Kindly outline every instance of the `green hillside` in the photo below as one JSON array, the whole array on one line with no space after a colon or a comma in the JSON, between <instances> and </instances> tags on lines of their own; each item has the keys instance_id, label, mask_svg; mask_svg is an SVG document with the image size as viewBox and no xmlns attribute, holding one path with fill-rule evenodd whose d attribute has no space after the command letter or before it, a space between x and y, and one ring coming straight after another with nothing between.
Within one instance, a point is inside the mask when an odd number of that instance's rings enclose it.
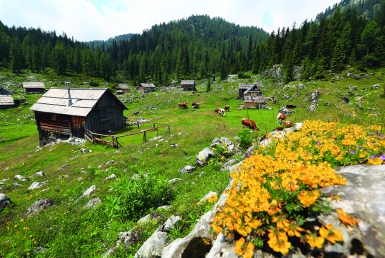
<instances>
[{"instance_id":1,"label":"green hillside","mask_svg":"<svg viewBox=\"0 0 385 258\"><path fill-rule=\"evenodd\" d=\"M261 79L257 76L251 76L248 82L261 81L265 97L274 96L279 102L267 102L273 110L243 109L239 107L244 103L238 99L238 83L245 83L247 79L238 79L232 82L217 80L212 82L208 93L206 80L197 81L197 93L181 91L178 87L161 87L155 92L143 95L132 87L130 94L118 95L128 108L124 115L133 123L140 118L148 120L137 129L137 125L126 127L120 134L148 129L155 123L170 125L170 133L160 128L158 139L154 132L147 135L147 142L143 142L142 134L124 138L120 141L122 145L119 149L93 144L87 141L83 146L61 143L38 148L38 136L33 114L28 108L39 98L39 95L24 95L18 84L32 76L59 86L65 80L41 77L36 74L2 75L2 81L7 83L16 96L25 97L28 103L0 112L1 128L0 151L1 191L9 196L14 203L1 212L0 228L2 246L0 256L6 257L35 255L36 247L44 247L44 256L66 257L99 256L115 245L118 233L133 228L137 219L150 212L160 217L156 224L145 224L137 229L137 239L129 249L120 248L119 252L133 254L158 225L172 215L180 215L183 221L171 237L185 236L192 228L199 217L212 206L195 204L207 193L212 190L220 195L227 185L229 178L228 173L219 171L226 160L214 160L204 167L198 167L193 173L181 174L177 171L188 165L195 165L198 152L208 146L215 137L227 137L236 144L240 144L236 137L242 131L241 118L248 117L255 120L261 131L251 133L252 142L256 144L259 138L277 128L276 116L278 109L289 104L297 106L287 120L302 122L308 119L319 119L323 121L338 121L342 123L375 124L385 124L381 112L385 107L384 88L385 70L371 70L358 79L346 75L357 72L352 68L339 74L330 74L327 80L316 80L305 83L297 81L281 86L271 79ZM26 217L25 213L30 205L41 198L50 198L54 205L36 215ZM99 197L102 203L93 210L83 209L89 198L78 198L93 184L97 188L90 198ZM320 93L319 105L312 114L307 109L310 104L309 97L317 89ZM138 196L131 200L143 201L149 205L125 206L123 196L133 195L133 188ZM214 108L230 105L231 109L223 118L215 113ZM46 185L36 191L26 189L35 181L47 181ZM148 173L149 179L136 181L129 178ZM181 178L169 189L165 182L173 178ZM187 101L189 109L178 109L177 103ZM161 205L172 205L169 210L158 211L154 210ZM84 87L79 79L74 81L73 87ZM192 102L200 103L200 109L194 109L190 106ZM44 178L39 178L34 174L39 171L44 171ZM15 175L22 175L27 181L16 180ZM113 173L118 179L104 180ZM241 160L244 154L240 153L233 158ZM349 98L350 104L344 102L344 97Z\"/></svg>"}]
</instances>

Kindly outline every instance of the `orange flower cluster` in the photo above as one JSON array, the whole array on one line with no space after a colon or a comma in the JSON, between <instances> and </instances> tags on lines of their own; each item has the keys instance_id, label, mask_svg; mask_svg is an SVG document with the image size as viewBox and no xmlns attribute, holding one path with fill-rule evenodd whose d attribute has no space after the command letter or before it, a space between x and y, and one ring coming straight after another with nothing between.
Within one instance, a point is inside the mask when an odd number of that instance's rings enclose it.
<instances>
[{"instance_id":1,"label":"orange flower cluster","mask_svg":"<svg viewBox=\"0 0 385 258\"><path fill-rule=\"evenodd\" d=\"M230 174L233 180L232 187L226 192L227 196L226 204L220 208L215 216L211 226L216 233L223 232L228 238L237 237L235 252L244 257L252 257L255 242L267 243L275 252L279 252L285 255L290 251L292 238L298 238L307 242L309 246L321 248L326 240L332 243L343 240L341 233L329 225L320 228L319 232L301 229L302 222L298 218L298 213L310 214L321 207L319 199L320 195L320 188L332 185L345 184L347 180L334 172L333 166L345 164L347 158L353 163L373 159L373 154L385 152L385 140L381 132L382 128L373 126L365 128L357 125L343 125L336 123L329 123L318 121L305 121L299 131L288 134L281 139L272 139L272 143L265 147L260 147L255 154L244 160L242 164ZM353 225L348 223L347 216L340 215L341 221L346 224Z\"/></svg>"},{"instance_id":2,"label":"orange flower cluster","mask_svg":"<svg viewBox=\"0 0 385 258\"><path fill-rule=\"evenodd\" d=\"M349 214L345 213L342 209L337 209L338 217L342 223L348 225L353 226L357 225L359 221L355 218Z\"/></svg>"}]
</instances>

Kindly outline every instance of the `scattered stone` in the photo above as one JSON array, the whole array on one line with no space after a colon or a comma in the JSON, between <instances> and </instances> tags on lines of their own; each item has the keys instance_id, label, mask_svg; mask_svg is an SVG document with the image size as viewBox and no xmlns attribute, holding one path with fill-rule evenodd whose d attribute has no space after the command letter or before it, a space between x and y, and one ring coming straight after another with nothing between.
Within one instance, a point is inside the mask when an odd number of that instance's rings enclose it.
<instances>
[{"instance_id":1,"label":"scattered stone","mask_svg":"<svg viewBox=\"0 0 385 258\"><path fill-rule=\"evenodd\" d=\"M207 147L206 148L199 152L198 156L197 154L196 163L197 165L202 166L206 165L208 163L209 159L213 158L215 155L211 148Z\"/></svg>"},{"instance_id":2,"label":"scattered stone","mask_svg":"<svg viewBox=\"0 0 385 258\"><path fill-rule=\"evenodd\" d=\"M109 166L115 163L115 160L111 160L105 163L107 164L105 165Z\"/></svg>"},{"instance_id":3,"label":"scattered stone","mask_svg":"<svg viewBox=\"0 0 385 258\"><path fill-rule=\"evenodd\" d=\"M199 202L200 203L206 202L207 200L214 196L217 196L217 193L212 191L211 191L205 195Z\"/></svg>"},{"instance_id":4,"label":"scattered stone","mask_svg":"<svg viewBox=\"0 0 385 258\"><path fill-rule=\"evenodd\" d=\"M88 209L93 208L94 208L101 203L101 202L100 198L92 198L94 199L90 199L84 208Z\"/></svg>"},{"instance_id":5,"label":"scattered stone","mask_svg":"<svg viewBox=\"0 0 385 258\"><path fill-rule=\"evenodd\" d=\"M170 179L168 182L168 183L173 184L175 184L177 182L183 180L179 178L173 178L174 179Z\"/></svg>"},{"instance_id":6,"label":"scattered stone","mask_svg":"<svg viewBox=\"0 0 385 258\"><path fill-rule=\"evenodd\" d=\"M48 181L40 182L34 181L36 182L34 182L27 188L30 190L34 190L40 188L45 185Z\"/></svg>"},{"instance_id":7,"label":"scattered stone","mask_svg":"<svg viewBox=\"0 0 385 258\"><path fill-rule=\"evenodd\" d=\"M224 150L226 152L230 155L232 155L235 151L235 147L231 140L226 137L222 137L220 138L214 138L214 139L211 144L211 148L214 148L218 146L216 145L220 145Z\"/></svg>"},{"instance_id":8,"label":"scattered stone","mask_svg":"<svg viewBox=\"0 0 385 258\"><path fill-rule=\"evenodd\" d=\"M111 174L111 175L105 178L104 180L107 180L117 178L115 174Z\"/></svg>"},{"instance_id":9,"label":"scattered stone","mask_svg":"<svg viewBox=\"0 0 385 258\"><path fill-rule=\"evenodd\" d=\"M2 193L0 193L0 212L4 210L6 206L7 207L10 203L11 205L11 201L10 198L6 195Z\"/></svg>"},{"instance_id":10,"label":"scattered stone","mask_svg":"<svg viewBox=\"0 0 385 258\"><path fill-rule=\"evenodd\" d=\"M179 173L183 174L190 173L196 170L196 168L194 166L188 165L178 171Z\"/></svg>"},{"instance_id":11,"label":"scattered stone","mask_svg":"<svg viewBox=\"0 0 385 258\"><path fill-rule=\"evenodd\" d=\"M43 177L45 176L45 173L43 171L39 171L35 173L36 176Z\"/></svg>"},{"instance_id":12,"label":"scattered stone","mask_svg":"<svg viewBox=\"0 0 385 258\"><path fill-rule=\"evenodd\" d=\"M148 257L166 257L161 254L166 246L167 242L167 236L168 234L178 221L180 221L180 217L178 216L171 216L163 225L159 227L157 231L156 231L151 235L149 239L147 239L134 256L135 258Z\"/></svg>"},{"instance_id":13,"label":"scattered stone","mask_svg":"<svg viewBox=\"0 0 385 258\"><path fill-rule=\"evenodd\" d=\"M41 199L40 199L34 203L28 208L26 212L26 216L32 215L38 213L38 212L51 206L54 205L54 200L51 198L43 198Z\"/></svg>"},{"instance_id":14,"label":"scattered stone","mask_svg":"<svg viewBox=\"0 0 385 258\"><path fill-rule=\"evenodd\" d=\"M14 179L16 179L20 181L27 181L27 180L24 176L20 175L16 175L15 174Z\"/></svg>"},{"instance_id":15,"label":"scattered stone","mask_svg":"<svg viewBox=\"0 0 385 258\"><path fill-rule=\"evenodd\" d=\"M81 197L79 197L79 199L81 198L88 197L96 190L96 186L94 185L93 185L85 191Z\"/></svg>"}]
</instances>

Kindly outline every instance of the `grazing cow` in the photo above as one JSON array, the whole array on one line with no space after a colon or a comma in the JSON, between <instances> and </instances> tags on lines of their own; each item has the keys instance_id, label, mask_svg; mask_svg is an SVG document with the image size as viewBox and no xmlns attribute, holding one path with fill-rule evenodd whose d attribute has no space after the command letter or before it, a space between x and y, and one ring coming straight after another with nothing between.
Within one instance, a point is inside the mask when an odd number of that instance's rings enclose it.
<instances>
[{"instance_id":1,"label":"grazing cow","mask_svg":"<svg viewBox=\"0 0 385 258\"><path fill-rule=\"evenodd\" d=\"M226 112L230 110L230 106L228 105L227 104L224 108L224 109Z\"/></svg>"},{"instance_id":2,"label":"grazing cow","mask_svg":"<svg viewBox=\"0 0 385 258\"><path fill-rule=\"evenodd\" d=\"M199 103L195 102L193 103L192 104L193 108L195 109L199 108Z\"/></svg>"},{"instance_id":3,"label":"grazing cow","mask_svg":"<svg viewBox=\"0 0 385 258\"><path fill-rule=\"evenodd\" d=\"M277 114L278 124L282 125L284 120L286 119L286 115L282 113L278 112L280 113Z\"/></svg>"},{"instance_id":4,"label":"grazing cow","mask_svg":"<svg viewBox=\"0 0 385 258\"><path fill-rule=\"evenodd\" d=\"M186 102L182 103L178 103L178 107L181 108L187 109L188 107Z\"/></svg>"},{"instance_id":5,"label":"grazing cow","mask_svg":"<svg viewBox=\"0 0 385 258\"><path fill-rule=\"evenodd\" d=\"M283 127L286 128L293 127L294 125L292 121L286 121L283 123Z\"/></svg>"},{"instance_id":6,"label":"grazing cow","mask_svg":"<svg viewBox=\"0 0 385 258\"><path fill-rule=\"evenodd\" d=\"M241 122L244 128L245 126L248 127L250 129L259 131L259 129L256 125L255 121L250 119L244 118L241 121Z\"/></svg>"},{"instance_id":7,"label":"grazing cow","mask_svg":"<svg viewBox=\"0 0 385 258\"><path fill-rule=\"evenodd\" d=\"M220 115L224 117L225 115L225 110L221 108L216 108L214 111Z\"/></svg>"}]
</instances>

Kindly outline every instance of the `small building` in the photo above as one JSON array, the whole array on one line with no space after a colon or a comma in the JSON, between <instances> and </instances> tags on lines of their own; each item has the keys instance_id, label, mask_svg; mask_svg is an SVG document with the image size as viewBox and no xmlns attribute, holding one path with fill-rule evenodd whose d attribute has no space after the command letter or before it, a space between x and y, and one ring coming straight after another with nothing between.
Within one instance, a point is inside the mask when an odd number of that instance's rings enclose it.
<instances>
[{"instance_id":1,"label":"small building","mask_svg":"<svg viewBox=\"0 0 385 258\"><path fill-rule=\"evenodd\" d=\"M184 91L196 91L195 82L195 80L182 80L181 83L181 87L182 87Z\"/></svg>"},{"instance_id":2,"label":"small building","mask_svg":"<svg viewBox=\"0 0 385 258\"><path fill-rule=\"evenodd\" d=\"M59 136L85 138L85 130L87 129L96 133L108 133L122 128L126 126L126 119L123 115L123 111L127 109L121 101L108 89L60 88L51 88L30 108L35 114L37 129L39 132L39 142L40 146L44 145L46 139L51 136L55 137Z\"/></svg>"},{"instance_id":3,"label":"small building","mask_svg":"<svg viewBox=\"0 0 385 258\"><path fill-rule=\"evenodd\" d=\"M13 94L7 90L3 88L0 88L0 109L4 109L11 108L15 106L15 102L13 98Z\"/></svg>"},{"instance_id":4,"label":"small building","mask_svg":"<svg viewBox=\"0 0 385 258\"><path fill-rule=\"evenodd\" d=\"M239 87L239 98L244 100L244 107L249 108L259 108L266 103L263 93L257 85L258 84L240 84Z\"/></svg>"},{"instance_id":5,"label":"small building","mask_svg":"<svg viewBox=\"0 0 385 258\"><path fill-rule=\"evenodd\" d=\"M127 84L117 84L116 89L116 93L119 94L125 94L130 92L129 88Z\"/></svg>"},{"instance_id":6,"label":"small building","mask_svg":"<svg viewBox=\"0 0 385 258\"><path fill-rule=\"evenodd\" d=\"M137 88L138 91L141 92L145 93L154 92L156 88L154 84L150 83L140 83L140 84Z\"/></svg>"},{"instance_id":7,"label":"small building","mask_svg":"<svg viewBox=\"0 0 385 258\"><path fill-rule=\"evenodd\" d=\"M42 82L24 82L23 81L22 86L27 94L40 94L45 92L45 84Z\"/></svg>"}]
</instances>

